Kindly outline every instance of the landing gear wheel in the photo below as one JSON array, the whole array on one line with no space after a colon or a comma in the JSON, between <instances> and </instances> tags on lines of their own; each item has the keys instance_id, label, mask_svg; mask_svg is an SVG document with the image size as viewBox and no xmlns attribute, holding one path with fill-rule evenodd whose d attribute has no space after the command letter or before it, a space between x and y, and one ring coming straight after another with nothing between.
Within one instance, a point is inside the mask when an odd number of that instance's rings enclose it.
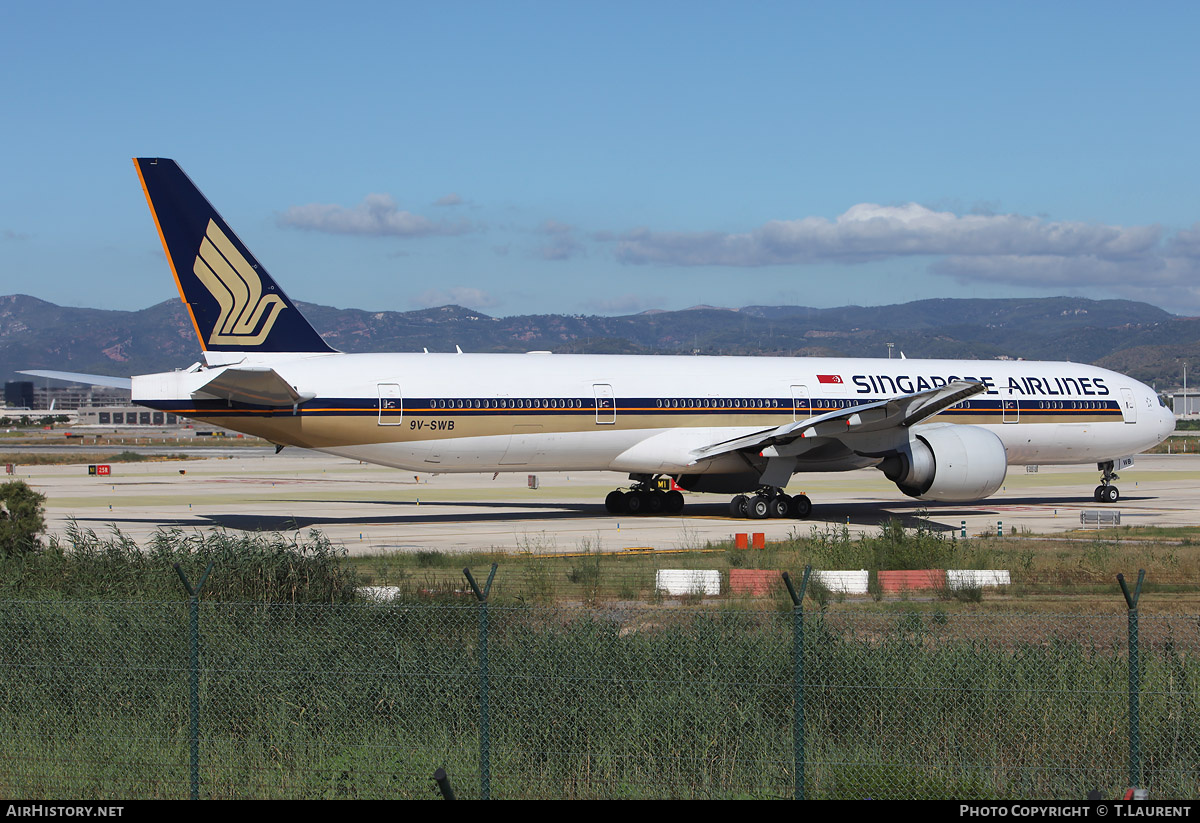
<instances>
[{"instance_id":1,"label":"landing gear wheel","mask_svg":"<svg viewBox=\"0 0 1200 823\"><path fill-rule=\"evenodd\" d=\"M748 513L750 518L755 519L764 519L769 516L771 499L762 495L757 495L748 501Z\"/></svg>"},{"instance_id":2,"label":"landing gear wheel","mask_svg":"<svg viewBox=\"0 0 1200 823\"><path fill-rule=\"evenodd\" d=\"M625 509L624 500L625 494L618 490L614 490L607 495L605 499L605 505L606 509L609 513L616 514L624 513Z\"/></svg>"},{"instance_id":3,"label":"landing gear wheel","mask_svg":"<svg viewBox=\"0 0 1200 823\"><path fill-rule=\"evenodd\" d=\"M1114 470L1114 461L1107 461L1096 464L1102 473L1101 483L1094 491L1094 498L1097 503L1115 503L1119 499L1120 494L1116 486L1111 482L1120 478Z\"/></svg>"},{"instance_id":4,"label":"landing gear wheel","mask_svg":"<svg viewBox=\"0 0 1200 823\"><path fill-rule=\"evenodd\" d=\"M642 513L645 507L645 500L641 492L633 491L625 493L624 498L625 509L627 513L636 515Z\"/></svg>"},{"instance_id":5,"label":"landing gear wheel","mask_svg":"<svg viewBox=\"0 0 1200 823\"><path fill-rule=\"evenodd\" d=\"M743 495L738 495L731 500L730 505L730 516L737 518L743 518L748 516L749 512L749 499Z\"/></svg>"},{"instance_id":6,"label":"landing gear wheel","mask_svg":"<svg viewBox=\"0 0 1200 823\"><path fill-rule=\"evenodd\" d=\"M644 508L646 514L656 514L664 510L666 494L658 490L646 493L646 504Z\"/></svg>"},{"instance_id":7,"label":"landing gear wheel","mask_svg":"<svg viewBox=\"0 0 1200 823\"><path fill-rule=\"evenodd\" d=\"M770 499L768 507L768 513L771 518L787 518L792 507L792 501L790 497L782 494Z\"/></svg>"},{"instance_id":8,"label":"landing gear wheel","mask_svg":"<svg viewBox=\"0 0 1200 823\"><path fill-rule=\"evenodd\" d=\"M683 495L678 491L674 491L667 492L665 496L664 507L665 512L669 514L679 514L683 510L685 501Z\"/></svg>"},{"instance_id":9,"label":"landing gear wheel","mask_svg":"<svg viewBox=\"0 0 1200 823\"><path fill-rule=\"evenodd\" d=\"M806 519L811 515L812 509L812 504L810 499L805 495L801 494L791 498L791 515L797 519Z\"/></svg>"}]
</instances>

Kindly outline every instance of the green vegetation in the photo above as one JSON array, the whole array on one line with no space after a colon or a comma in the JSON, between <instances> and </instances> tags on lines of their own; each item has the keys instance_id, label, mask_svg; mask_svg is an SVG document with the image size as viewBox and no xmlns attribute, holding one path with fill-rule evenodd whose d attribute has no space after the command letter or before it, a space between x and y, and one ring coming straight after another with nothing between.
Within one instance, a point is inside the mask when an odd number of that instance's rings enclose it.
<instances>
[{"instance_id":1,"label":"green vegetation","mask_svg":"<svg viewBox=\"0 0 1200 823\"><path fill-rule=\"evenodd\" d=\"M16 417L0 416L0 427L25 429L40 428L56 424L69 422L70 418L64 415L47 415L39 418L25 417L26 416Z\"/></svg>"},{"instance_id":2,"label":"green vegetation","mask_svg":"<svg viewBox=\"0 0 1200 823\"><path fill-rule=\"evenodd\" d=\"M41 547L40 536L44 529L44 495L33 491L24 481L10 481L0 485L0 558L5 559L22 557L35 552Z\"/></svg>"},{"instance_id":3,"label":"green vegetation","mask_svg":"<svg viewBox=\"0 0 1200 823\"><path fill-rule=\"evenodd\" d=\"M836 603L887 611L910 607L1042 611L1107 612L1122 605L1114 583L1117 573L1149 572L1145 589L1157 595L1145 607L1158 613L1200 608L1195 582L1200 576L1200 528L1127 527L1101 531L1079 531L1058 539L1027 535L998 537L990 530L965 539L950 531L935 531L922 516L910 528L893 519L874 533L855 535L839 524L793 531L788 539L769 543L761 550L736 549L731 541L699 544L686 536L679 550L600 553L588 538L566 552L530 536L519 541L524 552L445 553L433 551L352 556L317 531L301 534L161 530L142 546L116 530L104 535L72 525L62 538L52 538L43 549L36 540L40 519L26 529L27 544L40 550L0 560L0 597L176 599L185 596L171 569L178 562L194 580L211 560L215 569L205 599L280 602L352 602L358 586L390 587L383 596L400 603L474 603L461 569L467 566L482 580L493 561L502 567L490 599L499 605L661 604L665 597L654 588L657 569L716 569L722 576L722 597L688 600L750 608L791 609L778 573L788 570L797 581L806 564L816 569L868 569L870 600L843 595L810 582L811 603L824 609ZM998 589L948 589L885 595L878 582L879 571L913 569L1002 569L1011 572L1012 585ZM738 569L766 570L775 589L767 596L731 593L731 572Z\"/></svg>"},{"instance_id":4,"label":"green vegetation","mask_svg":"<svg viewBox=\"0 0 1200 823\"><path fill-rule=\"evenodd\" d=\"M1194 454L1200 450L1200 438L1190 437L1171 436L1161 443L1143 452L1145 454Z\"/></svg>"},{"instance_id":5,"label":"green vegetation","mask_svg":"<svg viewBox=\"0 0 1200 823\"><path fill-rule=\"evenodd\" d=\"M935 531L920 517L910 529L896 520L885 524L874 534L855 535L839 524L794 531L787 540L767 543L765 550L737 550L731 541L699 544L687 539L677 551L598 553L586 539L572 551L525 538L523 553L484 552L465 554L427 551L351 557L349 561L365 584L396 587L400 601L472 602L461 568L469 565L478 578L493 561L502 566L490 599L499 604L531 604L628 602L659 603L663 599L654 589L656 569L716 569L723 575L722 591L728 591L729 573L737 568L790 572L797 581L806 563L817 569L867 569L870 573L870 601L837 594L810 582L809 594L814 605L826 607L832 604L890 611L902 608L1012 611L1108 612L1125 607L1115 583L1116 574L1134 575L1139 568L1147 569L1146 591L1157 595L1143 603L1143 609L1163 614L1200 609L1200 595L1194 583L1200 576L1200 528L1162 528L1132 527L1074 532L1065 537L1047 538L1027 534L998 537L991 529L962 540L956 532ZM910 569L1001 569L1010 571L1013 584L1001 589L953 590L883 595L876 580L878 571ZM772 595L755 597L727 594L712 602L738 603L742 607L790 608L790 601L780 583Z\"/></svg>"},{"instance_id":6,"label":"green vegetation","mask_svg":"<svg viewBox=\"0 0 1200 823\"><path fill-rule=\"evenodd\" d=\"M811 797L1078 798L1094 786L1114 797L1127 781L1125 614L1111 575L1151 569L1143 595L1141 741L1152 796L1194 796L1200 789L1200 662L1195 619L1150 615L1171 569L1194 590L1200 555L1188 542L1195 529L1151 534L1128 528L1073 541L954 536L917 518L911 528L890 521L875 534L854 537L842 526L814 529L758 551L717 544L665 556L598 554L589 540L559 557L530 537L521 556L419 553L352 559L317 532L293 536L164 530L140 547L116 530L104 537L72 525L65 537L0 558L0 733L6 741L0 792L21 797L183 797L188 792L188 605L172 566L178 562L193 582L212 564L200 607L201 795L208 798L432 798L431 772L444 765L461 797L477 796L479 783L479 610L461 575L466 564L483 580L492 561L503 564L490 597L488 644L493 796L505 798L687 797L786 797L792 788L794 698L805 701L807 787ZM656 567L801 569L806 562L822 569L1010 568L1016 582L1004 596L976 589L935 593L923 602L858 600L850 611L837 595L810 581L802 688L791 680L794 619L786 594L757 602L736 598L663 608L652 587ZM1033 597L1040 587L1103 589L1107 615L1014 615L985 611L994 598ZM383 604L355 599L357 585L396 584L402 598Z\"/></svg>"},{"instance_id":7,"label":"green vegetation","mask_svg":"<svg viewBox=\"0 0 1200 823\"><path fill-rule=\"evenodd\" d=\"M172 567L178 563L192 581L197 581L210 562L214 568L202 594L205 600L277 603L343 603L353 601L357 584L355 569L347 563L345 549L333 546L320 532L292 536L214 531L160 530L142 547L115 529L107 538L71 524L64 539L52 537L44 549L0 558L0 598L130 599L148 601L185 600L186 594Z\"/></svg>"},{"instance_id":8,"label":"green vegetation","mask_svg":"<svg viewBox=\"0 0 1200 823\"><path fill-rule=\"evenodd\" d=\"M117 463L171 461L179 461L197 459L185 454L149 455L128 451L112 454L89 452L44 453L38 452L16 452L0 451L0 463L29 466L40 465L79 465Z\"/></svg>"},{"instance_id":9,"label":"green vegetation","mask_svg":"<svg viewBox=\"0 0 1200 823\"><path fill-rule=\"evenodd\" d=\"M1079 798L1093 786L1114 797L1126 781L1124 617L995 617L905 611L898 614L826 613L806 620L804 689L808 791L811 797ZM489 633L492 795L501 798L691 797L789 797L793 751L792 617L788 613L706 609L493 607ZM478 620L475 606L261 605L205 603L201 609L201 791L203 797L323 798L432 797L431 772L444 765L462 797L478 796ZM184 603L0 602L0 717L6 744L0 789L15 797L56 797L68 786L79 797L181 797L187 792L187 609ZM1142 750L1152 797L1195 796L1200 722L1193 618L1144 622Z\"/></svg>"}]
</instances>

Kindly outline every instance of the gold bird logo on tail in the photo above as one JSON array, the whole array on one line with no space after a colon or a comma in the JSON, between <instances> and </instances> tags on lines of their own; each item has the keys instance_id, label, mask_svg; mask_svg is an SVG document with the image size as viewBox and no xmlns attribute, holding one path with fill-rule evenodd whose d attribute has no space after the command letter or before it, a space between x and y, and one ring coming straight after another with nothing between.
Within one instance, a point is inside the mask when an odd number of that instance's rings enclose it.
<instances>
[{"instance_id":1,"label":"gold bird logo on tail","mask_svg":"<svg viewBox=\"0 0 1200 823\"><path fill-rule=\"evenodd\" d=\"M269 334L279 314L286 306L282 298L274 294L263 295L261 278L215 223L210 219L192 270L218 302L221 312L208 340L210 345L227 345L252 346L261 345Z\"/></svg>"}]
</instances>

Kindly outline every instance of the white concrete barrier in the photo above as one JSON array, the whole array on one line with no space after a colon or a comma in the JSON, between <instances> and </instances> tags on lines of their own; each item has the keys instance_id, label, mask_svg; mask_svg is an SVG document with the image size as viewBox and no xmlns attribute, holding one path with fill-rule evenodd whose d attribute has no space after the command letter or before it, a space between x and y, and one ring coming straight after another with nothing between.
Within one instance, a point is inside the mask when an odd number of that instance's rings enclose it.
<instances>
[{"instance_id":1,"label":"white concrete barrier","mask_svg":"<svg viewBox=\"0 0 1200 823\"><path fill-rule=\"evenodd\" d=\"M852 571L820 570L814 570L811 576L829 591L850 594L866 594L868 590L869 571L864 569Z\"/></svg>"},{"instance_id":2,"label":"white concrete barrier","mask_svg":"<svg viewBox=\"0 0 1200 823\"><path fill-rule=\"evenodd\" d=\"M393 586L366 586L355 589L363 598L377 602L384 603L390 602L400 595L400 588Z\"/></svg>"},{"instance_id":3,"label":"white concrete barrier","mask_svg":"<svg viewBox=\"0 0 1200 823\"><path fill-rule=\"evenodd\" d=\"M1006 570L947 570L947 584L950 589L979 588L1011 585L1010 571Z\"/></svg>"},{"instance_id":4,"label":"white concrete barrier","mask_svg":"<svg viewBox=\"0 0 1200 823\"><path fill-rule=\"evenodd\" d=\"M707 596L716 596L720 594L721 584L720 572L716 570L684 570L662 569L656 572L656 589L672 596L681 596L695 594L699 594Z\"/></svg>"}]
</instances>

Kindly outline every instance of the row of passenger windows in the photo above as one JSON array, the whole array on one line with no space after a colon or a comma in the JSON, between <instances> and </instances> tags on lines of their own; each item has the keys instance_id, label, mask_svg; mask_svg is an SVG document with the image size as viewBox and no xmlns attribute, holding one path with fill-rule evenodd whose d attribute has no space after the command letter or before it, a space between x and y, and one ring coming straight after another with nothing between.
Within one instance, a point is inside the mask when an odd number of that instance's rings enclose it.
<instances>
[{"instance_id":1,"label":"row of passenger windows","mask_svg":"<svg viewBox=\"0 0 1200 823\"><path fill-rule=\"evenodd\" d=\"M1108 403L1105 401L1039 401L1038 406L1039 409L1103 409L1108 408Z\"/></svg>"},{"instance_id":2,"label":"row of passenger windows","mask_svg":"<svg viewBox=\"0 0 1200 823\"><path fill-rule=\"evenodd\" d=\"M660 399L656 401L657 407L662 408L779 408L779 400L771 399L755 399L703 398L673 399Z\"/></svg>"},{"instance_id":3,"label":"row of passenger windows","mask_svg":"<svg viewBox=\"0 0 1200 823\"><path fill-rule=\"evenodd\" d=\"M437 409L508 409L513 408L536 409L567 409L584 408L582 399L561 398L492 398L490 399L436 399L430 401L430 408Z\"/></svg>"}]
</instances>

